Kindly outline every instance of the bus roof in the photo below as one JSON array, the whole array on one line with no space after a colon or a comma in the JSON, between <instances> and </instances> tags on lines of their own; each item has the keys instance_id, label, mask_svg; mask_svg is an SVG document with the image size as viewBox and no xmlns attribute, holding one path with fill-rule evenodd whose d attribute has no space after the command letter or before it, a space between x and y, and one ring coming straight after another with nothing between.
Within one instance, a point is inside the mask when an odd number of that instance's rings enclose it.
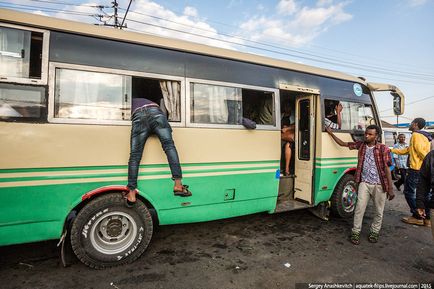
<instances>
[{"instance_id":1,"label":"bus roof","mask_svg":"<svg viewBox=\"0 0 434 289\"><path fill-rule=\"evenodd\" d=\"M140 33L81 23L79 22L44 16L7 9L0 9L0 21L7 23L40 28L49 30L65 32L95 37L129 42L182 51L211 56L235 60L257 64L297 71L339 79L366 84L365 81L351 75L331 70L319 68L311 66L288 61L280 60L268 57L241 52L233 50L210 46L192 42Z\"/></svg>"}]
</instances>

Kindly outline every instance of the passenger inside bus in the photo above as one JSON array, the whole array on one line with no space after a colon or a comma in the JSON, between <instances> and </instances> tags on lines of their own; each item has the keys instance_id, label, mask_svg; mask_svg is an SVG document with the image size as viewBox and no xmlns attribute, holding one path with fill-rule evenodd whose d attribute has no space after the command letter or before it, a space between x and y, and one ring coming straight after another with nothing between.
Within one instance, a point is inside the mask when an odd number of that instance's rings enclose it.
<instances>
[{"instance_id":1,"label":"passenger inside bus","mask_svg":"<svg viewBox=\"0 0 434 289\"><path fill-rule=\"evenodd\" d=\"M289 176L294 174L294 169L295 163L292 154L295 148L295 124L290 124L287 122L282 123L281 135L282 145L282 159L285 162L282 162L283 168L283 176Z\"/></svg>"},{"instance_id":2,"label":"passenger inside bus","mask_svg":"<svg viewBox=\"0 0 434 289\"><path fill-rule=\"evenodd\" d=\"M343 107L341 103L339 101L331 100L326 100L324 101L325 107L325 126L330 128L333 129L341 129L342 125L342 111Z\"/></svg>"},{"instance_id":3,"label":"passenger inside bus","mask_svg":"<svg viewBox=\"0 0 434 289\"><path fill-rule=\"evenodd\" d=\"M292 114L294 104L289 97L282 96L282 101L281 105L282 109L281 120L281 139L282 143L281 160L281 170L284 176L289 176L294 174L294 170L295 164L294 160L293 153L295 149L295 118L293 112Z\"/></svg>"}]
</instances>

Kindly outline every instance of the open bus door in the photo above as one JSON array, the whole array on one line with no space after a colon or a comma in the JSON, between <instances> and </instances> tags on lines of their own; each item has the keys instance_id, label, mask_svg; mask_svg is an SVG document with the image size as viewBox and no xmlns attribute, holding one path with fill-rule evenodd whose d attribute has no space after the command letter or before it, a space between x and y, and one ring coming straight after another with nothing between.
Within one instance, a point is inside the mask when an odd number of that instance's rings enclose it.
<instances>
[{"instance_id":1,"label":"open bus door","mask_svg":"<svg viewBox=\"0 0 434 289\"><path fill-rule=\"evenodd\" d=\"M313 204L313 180L314 158L315 126L314 115L315 117L315 95L305 95L296 99L296 115L295 138L296 142L295 149L296 151L294 155L295 159L295 174L296 176L294 182L294 199L309 204Z\"/></svg>"}]
</instances>

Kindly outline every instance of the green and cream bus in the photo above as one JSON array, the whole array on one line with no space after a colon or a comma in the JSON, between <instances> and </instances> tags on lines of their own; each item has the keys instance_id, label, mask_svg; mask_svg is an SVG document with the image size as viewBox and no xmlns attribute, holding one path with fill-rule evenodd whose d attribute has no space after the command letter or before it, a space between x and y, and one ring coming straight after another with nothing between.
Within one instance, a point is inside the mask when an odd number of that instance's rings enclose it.
<instances>
[{"instance_id":1,"label":"green and cream bus","mask_svg":"<svg viewBox=\"0 0 434 289\"><path fill-rule=\"evenodd\" d=\"M357 196L353 175L357 160L356 153L337 146L324 130L325 108L335 101L342 105L342 121L336 133L345 141L362 138L365 125L380 122L372 91L392 91L396 114L402 113L403 95L394 85L368 83L350 75L300 64L183 41L136 33L8 10L0 9L0 246L60 238L63 247L69 244L80 260L92 268L103 268L131 262L139 257L150 243L154 226L214 220L262 212L274 213L309 208L325 219L328 209L344 218L352 215ZM146 144L139 174L139 202L132 209L124 206L122 193L126 190L130 135L131 99L145 97L161 104L168 116L183 169L184 183L189 184L194 196L183 198L174 196L166 157L157 138L150 138ZM282 160L281 117L283 106L288 106L294 117L295 127L294 167L292 174L283 177L280 171ZM256 121L256 129L247 129L240 122L244 118Z\"/></svg>"}]
</instances>

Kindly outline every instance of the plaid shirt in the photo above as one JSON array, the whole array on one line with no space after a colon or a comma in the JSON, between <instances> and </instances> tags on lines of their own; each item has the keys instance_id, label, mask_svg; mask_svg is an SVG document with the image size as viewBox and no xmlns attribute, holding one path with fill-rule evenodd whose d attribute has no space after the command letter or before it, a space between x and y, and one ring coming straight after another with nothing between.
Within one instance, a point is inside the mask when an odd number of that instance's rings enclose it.
<instances>
[{"instance_id":1,"label":"plaid shirt","mask_svg":"<svg viewBox=\"0 0 434 289\"><path fill-rule=\"evenodd\" d=\"M389 148L384 145L380 143L376 143L374 149L374 156L375 162L379 175L382 187L384 192L386 192L390 189L390 185L388 181L385 169L384 169L386 165L389 166L392 164L390 152ZM359 184L361 180L361 176L363 168L363 164L365 160L365 156L366 150L367 145L361 141L353 142L348 143L349 148L353 150L354 149L358 149L358 163L355 175L356 181Z\"/></svg>"}]
</instances>

